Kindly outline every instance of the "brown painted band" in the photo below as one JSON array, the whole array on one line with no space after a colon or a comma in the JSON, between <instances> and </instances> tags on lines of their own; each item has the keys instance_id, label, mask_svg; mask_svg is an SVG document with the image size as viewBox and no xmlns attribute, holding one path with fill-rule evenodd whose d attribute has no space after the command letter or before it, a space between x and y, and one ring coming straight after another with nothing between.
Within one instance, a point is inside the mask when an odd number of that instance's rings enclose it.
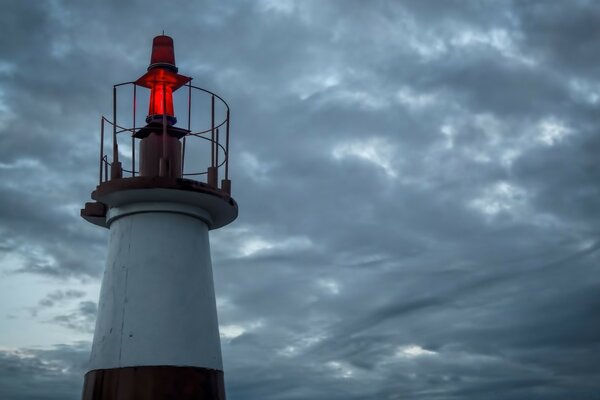
<instances>
[{"instance_id":1,"label":"brown painted band","mask_svg":"<svg viewBox=\"0 0 600 400\"><path fill-rule=\"evenodd\" d=\"M185 400L225 400L223 371L196 367L156 366L140 366L108 369L90 370L85 376L82 399L87 400L166 400L170 399Z\"/></svg>"}]
</instances>

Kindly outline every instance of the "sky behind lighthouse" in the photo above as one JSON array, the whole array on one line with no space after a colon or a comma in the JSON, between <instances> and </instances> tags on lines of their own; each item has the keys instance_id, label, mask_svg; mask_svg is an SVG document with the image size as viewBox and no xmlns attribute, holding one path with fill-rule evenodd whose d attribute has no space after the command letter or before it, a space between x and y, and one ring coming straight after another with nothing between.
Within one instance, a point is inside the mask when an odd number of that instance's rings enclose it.
<instances>
[{"instance_id":1,"label":"sky behind lighthouse","mask_svg":"<svg viewBox=\"0 0 600 400\"><path fill-rule=\"evenodd\" d=\"M595 1L338 1L101 1L6 1L2 1L0 48L0 400L78 400L89 353L106 250L107 232L80 219L79 212L97 183L100 115L111 115L112 84L138 79L148 67L152 38L163 31L174 38L178 71L194 78L194 84L221 94L232 108L231 176L241 215L234 224L210 234L228 399L234 400L379 399L594 399L600 392L599 156L600 150L600 3Z\"/></svg>"}]
</instances>

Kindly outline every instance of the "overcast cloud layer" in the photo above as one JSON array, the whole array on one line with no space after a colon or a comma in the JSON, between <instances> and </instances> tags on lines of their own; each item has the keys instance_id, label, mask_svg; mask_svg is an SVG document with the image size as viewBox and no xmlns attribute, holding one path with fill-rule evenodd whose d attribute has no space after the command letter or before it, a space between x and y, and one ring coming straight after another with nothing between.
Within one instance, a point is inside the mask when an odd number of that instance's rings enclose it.
<instances>
[{"instance_id":1,"label":"overcast cloud layer","mask_svg":"<svg viewBox=\"0 0 600 400\"><path fill-rule=\"evenodd\" d=\"M107 232L80 219L79 211L96 184L100 114L110 114L112 84L137 79L148 65L151 39L163 30L174 38L179 72L194 77L195 84L220 93L232 106L232 191L241 208L237 222L210 235L228 396L229 400L371 399L597 399L600 392L599 154L600 150L600 2L587 1L230 1L226 2L58 1L3 1L0 16L0 359L0 399L13 400L79 399L91 341L100 279L106 252Z\"/></svg>"}]
</instances>

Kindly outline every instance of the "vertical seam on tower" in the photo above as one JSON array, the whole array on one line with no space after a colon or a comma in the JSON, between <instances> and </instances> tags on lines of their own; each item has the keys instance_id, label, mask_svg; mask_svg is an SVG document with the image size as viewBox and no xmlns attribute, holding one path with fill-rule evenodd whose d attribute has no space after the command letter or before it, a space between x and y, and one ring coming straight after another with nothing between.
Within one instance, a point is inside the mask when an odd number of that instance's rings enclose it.
<instances>
[{"instance_id":1,"label":"vertical seam on tower","mask_svg":"<svg viewBox=\"0 0 600 400\"><path fill-rule=\"evenodd\" d=\"M127 302L126 300L127 298L127 289L128 273L128 269L126 266L125 275L125 279L124 290L125 294L124 299L122 311L121 332L120 338L119 355L119 367L122 367L121 363L122 353L123 341L123 337L124 331L123 333L125 318L125 310Z\"/></svg>"},{"instance_id":2,"label":"vertical seam on tower","mask_svg":"<svg viewBox=\"0 0 600 400\"><path fill-rule=\"evenodd\" d=\"M125 268L124 297L123 300L122 317L120 333L119 355L118 362L118 368L122 368L122 364L121 361L122 357L123 337L123 333L125 318L125 312L127 301L127 295L128 273L128 265L130 264L131 244L130 240L128 245L127 260L127 265L124 266ZM121 379L117 379L115 390L115 399L119 399L119 391L120 383ZM129 237L131 237L131 233L133 225L133 221L130 221Z\"/></svg>"},{"instance_id":3,"label":"vertical seam on tower","mask_svg":"<svg viewBox=\"0 0 600 400\"><path fill-rule=\"evenodd\" d=\"M125 265L124 297L123 300L122 317L120 333L119 358L119 367L122 367L122 362L121 364L122 356L123 341L126 306L128 302L127 290L128 280L128 275L130 262L131 248L131 240L128 244L127 255L127 265ZM130 238L132 233L133 227L133 221L130 221L129 228L129 236Z\"/></svg>"}]
</instances>

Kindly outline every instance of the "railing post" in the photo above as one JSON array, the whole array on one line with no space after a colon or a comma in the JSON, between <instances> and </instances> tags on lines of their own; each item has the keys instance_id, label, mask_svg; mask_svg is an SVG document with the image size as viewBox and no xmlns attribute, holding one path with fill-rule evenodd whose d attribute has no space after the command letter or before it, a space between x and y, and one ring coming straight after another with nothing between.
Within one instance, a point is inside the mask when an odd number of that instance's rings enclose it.
<instances>
[{"instance_id":1,"label":"railing post","mask_svg":"<svg viewBox=\"0 0 600 400\"><path fill-rule=\"evenodd\" d=\"M225 158L225 178L221 182L221 189L227 193L227 194L231 195L231 182L229 179L229 143L230 121L230 111L227 105L226 120L226 127L225 152L224 156Z\"/></svg>"},{"instance_id":2,"label":"railing post","mask_svg":"<svg viewBox=\"0 0 600 400\"><path fill-rule=\"evenodd\" d=\"M100 149L100 154L99 175L99 184L103 183L102 182L103 165L104 151L104 118L102 115L101 120L101 128Z\"/></svg>"},{"instance_id":3,"label":"railing post","mask_svg":"<svg viewBox=\"0 0 600 400\"><path fill-rule=\"evenodd\" d=\"M117 132L117 87L115 84L113 87L113 161L111 164L111 179L122 178L122 173L121 164L119 161L118 153Z\"/></svg>"},{"instance_id":4,"label":"railing post","mask_svg":"<svg viewBox=\"0 0 600 400\"><path fill-rule=\"evenodd\" d=\"M113 114L112 118L113 132L113 162L117 162L118 160L117 136L117 103L117 87L113 85Z\"/></svg>"},{"instance_id":5,"label":"railing post","mask_svg":"<svg viewBox=\"0 0 600 400\"><path fill-rule=\"evenodd\" d=\"M167 139L166 137L167 133L166 96L166 86L163 85L163 103L162 126L162 157L159 161L159 176L169 176L167 156Z\"/></svg>"},{"instance_id":6,"label":"railing post","mask_svg":"<svg viewBox=\"0 0 600 400\"><path fill-rule=\"evenodd\" d=\"M216 166L215 161L215 128L215 97L213 94L211 97L211 167L215 167Z\"/></svg>"},{"instance_id":7,"label":"railing post","mask_svg":"<svg viewBox=\"0 0 600 400\"><path fill-rule=\"evenodd\" d=\"M188 121L187 125L188 135L191 131L191 106L192 88L191 83L188 82ZM184 173L186 142L187 134L183 138L182 153L181 169L182 178Z\"/></svg>"},{"instance_id":8,"label":"railing post","mask_svg":"<svg viewBox=\"0 0 600 400\"><path fill-rule=\"evenodd\" d=\"M217 177L217 181L218 179L219 159L219 128L216 128L216 133L215 152L215 166Z\"/></svg>"},{"instance_id":9,"label":"railing post","mask_svg":"<svg viewBox=\"0 0 600 400\"><path fill-rule=\"evenodd\" d=\"M225 179L228 180L229 178L229 143L230 121L230 112L229 108L227 108L226 119L227 117L226 128L226 134L225 155Z\"/></svg>"},{"instance_id":10,"label":"railing post","mask_svg":"<svg viewBox=\"0 0 600 400\"><path fill-rule=\"evenodd\" d=\"M137 104L136 95L136 90L137 86L134 82L133 93L133 115L132 134L131 138L132 156L132 161L131 165L132 177L135 177L135 137L134 137L136 125L136 102Z\"/></svg>"}]
</instances>

